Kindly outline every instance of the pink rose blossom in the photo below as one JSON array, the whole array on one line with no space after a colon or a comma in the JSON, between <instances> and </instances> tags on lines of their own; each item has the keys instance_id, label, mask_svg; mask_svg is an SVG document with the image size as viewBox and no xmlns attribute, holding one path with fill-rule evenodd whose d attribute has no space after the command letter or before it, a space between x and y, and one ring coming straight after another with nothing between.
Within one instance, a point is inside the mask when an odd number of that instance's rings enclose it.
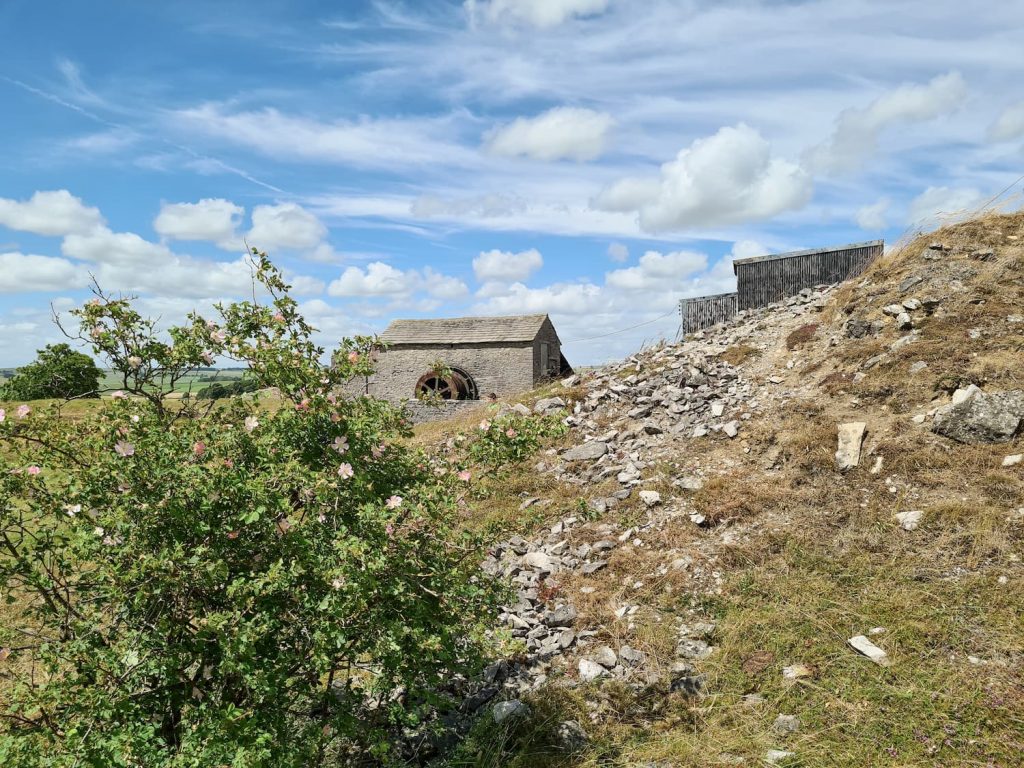
<instances>
[{"instance_id":1,"label":"pink rose blossom","mask_svg":"<svg viewBox=\"0 0 1024 768\"><path fill-rule=\"evenodd\" d=\"M26 470L28 474L34 476L38 475L41 471L40 467L34 465L30 465Z\"/></svg>"},{"instance_id":2,"label":"pink rose blossom","mask_svg":"<svg viewBox=\"0 0 1024 768\"><path fill-rule=\"evenodd\" d=\"M0 423L4 422L6 419L6 412L4 409L0 409Z\"/></svg>"},{"instance_id":3,"label":"pink rose blossom","mask_svg":"<svg viewBox=\"0 0 1024 768\"><path fill-rule=\"evenodd\" d=\"M258 427L260 423L256 416L248 416L244 421L244 426L247 432L251 433Z\"/></svg>"},{"instance_id":4,"label":"pink rose blossom","mask_svg":"<svg viewBox=\"0 0 1024 768\"><path fill-rule=\"evenodd\" d=\"M282 313L278 312L273 315L273 320L278 323L285 323L285 318Z\"/></svg>"},{"instance_id":5,"label":"pink rose blossom","mask_svg":"<svg viewBox=\"0 0 1024 768\"><path fill-rule=\"evenodd\" d=\"M335 423L339 423L341 420L341 415L335 412L333 413L332 413L330 417L332 422Z\"/></svg>"},{"instance_id":6,"label":"pink rose blossom","mask_svg":"<svg viewBox=\"0 0 1024 768\"><path fill-rule=\"evenodd\" d=\"M393 537L394 532L394 528L393 524L389 523L385 527L385 532L388 538Z\"/></svg>"},{"instance_id":7,"label":"pink rose blossom","mask_svg":"<svg viewBox=\"0 0 1024 768\"><path fill-rule=\"evenodd\" d=\"M211 340L217 343L223 344L227 338L225 330L216 330L211 332L210 336Z\"/></svg>"},{"instance_id":8,"label":"pink rose blossom","mask_svg":"<svg viewBox=\"0 0 1024 768\"><path fill-rule=\"evenodd\" d=\"M127 397L126 393L120 390L116 390L111 395L112 399L123 399Z\"/></svg>"},{"instance_id":9,"label":"pink rose blossom","mask_svg":"<svg viewBox=\"0 0 1024 768\"><path fill-rule=\"evenodd\" d=\"M308 398L304 398L294 406L297 411L304 412L308 411L310 407L310 401Z\"/></svg>"},{"instance_id":10,"label":"pink rose blossom","mask_svg":"<svg viewBox=\"0 0 1024 768\"><path fill-rule=\"evenodd\" d=\"M31 412L31 407L25 404L23 404L18 407L16 412L19 419L23 419L27 417Z\"/></svg>"},{"instance_id":11,"label":"pink rose blossom","mask_svg":"<svg viewBox=\"0 0 1024 768\"><path fill-rule=\"evenodd\" d=\"M386 507L393 510L402 505L403 499L401 496L393 495L387 499L386 503Z\"/></svg>"},{"instance_id":12,"label":"pink rose blossom","mask_svg":"<svg viewBox=\"0 0 1024 768\"><path fill-rule=\"evenodd\" d=\"M94 340L98 339L102 335L103 331L102 327L97 326L90 329L90 335Z\"/></svg>"},{"instance_id":13,"label":"pink rose blossom","mask_svg":"<svg viewBox=\"0 0 1024 768\"><path fill-rule=\"evenodd\" d=\"M195 456L200 457L205 453L206 449L205 443L202 441L197 441L193 446L193 452Z\"/></svg>"},{"instance_id":14,"label":"pink rose blossom","mask_svg":"<svg viewBox=\"0 0 1024 768\"><path fill-rule=\"evenodd\" d=\"M331 446L335 450L340 454L343 454L349 450L349 444L346 437L339 436L335 438Z\"/></svg>"},{"instance_id":15,"label":"pink rose blossom","mask_svg":"<svg viewBox=\"0 0 1024 768\"><path fill-rule=\"evenodd\" d=\"M234 464L233 460L229 458L225 458L223 461L223 465L227 468L233 468Z\"/></svg>"},{"instance_id":16,"label":"pink rose blossom","mask_svg":"<svg viewBox=\"0 0 1024 768\"><path fill-rule=\"evenodd\" d=\"M471 474L470 470L463 470L458 473L458 479L464 482L469 482L471 479Z\"/></svg>"},{"instance_id":17,"label":"pink rose blossom","mask_svg":"<svg viewBox=\"0 0 1024 768\"><path fill-rule=\"evenodd\" d=\"M479 428L481 431L485 431L489 430L491 425L489 421L484 420L479 424Z\"/></svg>"},{"instance_id":18,"label":"pink rose blossom","mask_svg":"<svg viewBox=\"0 0 1024 768\"><path fill-rule=\"evenodd\" d=\"M115 452L122 458L133 456L135 453L135 449L132 443L121 440L116 443L114 447Z\"/></svg>"},{"instance_id":19,"label":"pink rose blossom","mask_svg":"<svg viewBox=\"0 0 1024 768\"><path fill-rule=\"evenodd\" d=\"M214 361L214 357L210 351L204 351L200 356L207 365L213 365Z\"/></svg>"},{"instance_id":20,"label":"pink rose blossom","mask_svg":"<svg viewBox=\"0 0 1024 768\"><path fill-rule=\"evenodd\" d=\"M130 356L127 361L129 365L132 369L137 369L141 367L143 361L141 357L137 356Z\"/></svg>"},{"instance_id":21,"label":"pink rose blossom","mask_svg":"<svg viewBox=\"0 0 1024 768\"><path fill-rule=\"evenodd\" d=\"M359 359L359 353L354 350L348 353L348 361L352 364L358 363Z\"/></svg>"},{"instance_id":22,"label":"pink rose blossom","mask_svg":"<svg viewBox=\"0 0 1024 768\"><path fill-rule=\"evenodd\" d=\"M508 438L512 438L516 437L518 433L517 433L515 429L509 428L505 433Z\"/></svg>"},{"instance_id":23,"label":"pink rose blossom","mask_svg":"<svg viewBox=\"0 0 1024 768\"><path fill-rule=\"evenodd\" d=\"M343 479L351 479L354 475L354 471L350 463L344 463L340 465L338 471L338 475Z\"/></svg>"}]
</instances>

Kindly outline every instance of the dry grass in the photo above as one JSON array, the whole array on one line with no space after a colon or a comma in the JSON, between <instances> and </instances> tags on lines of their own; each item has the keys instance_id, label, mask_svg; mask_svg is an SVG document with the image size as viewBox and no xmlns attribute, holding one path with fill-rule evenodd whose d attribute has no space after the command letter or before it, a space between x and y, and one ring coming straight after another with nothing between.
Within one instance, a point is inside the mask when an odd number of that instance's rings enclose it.
<instances>
[{"instance_id":1,"label":"dry grass","mask_svg":"<svg viewBox=\"0 0 1024 768\"><path fill-rule=\"evenodd\" d=\"M818 323L804 324L790 333L786 339L786 348L791 351L797 349L812 340L815 336L820 326Z\"/></svg>"},{"instance_id":2,"label":"dry grass","mask_svg":"<svg viewBox=\"0 0 1024 768\"><path fill-rule=\"evenodd\" d=\"M734 366L738 366L750 358L759 354L762 351L750 345L740 344L726 348L719 356L719 359Z\"/></svg>"}]
</instances>

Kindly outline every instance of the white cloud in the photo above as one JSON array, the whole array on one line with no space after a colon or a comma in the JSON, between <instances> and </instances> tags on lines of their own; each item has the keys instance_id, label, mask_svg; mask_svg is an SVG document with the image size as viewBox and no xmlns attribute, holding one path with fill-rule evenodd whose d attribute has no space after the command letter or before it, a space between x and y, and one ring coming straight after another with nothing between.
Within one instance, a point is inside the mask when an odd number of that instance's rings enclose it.
<instances>
[{"instance_id":1,"label":"white cloud","mask_svg":"<svg viewBox=\"0 0 1024 768\"><path fill-rule=\"evenodd\" d=\"M249 245L265 251L272 251L276 249L293 249L300 250L316 248L327 234L327 229L316 216L294 203L285 203L278 205L268 205L256 206L252 212L252 227L247 236Z\"/></svg>"},{"instance_id":2,"label":"white cloud","mask_svg":"<svg viewBox=\"0 0 1024 768\"><path fill-rule=\"evenodd\" d=\"M533 118L518 118L510 124L496 128L486 136L486 146L491 153L502 156L511 157L523 156L538 160L549 161L572 159L580 162L594 159L604 152L609 134L614 122L609 114L588 109L572 107L557 107Z\"/></svg>"},{"instance_id":3,"label":"white cloud","mask_svg":"<svg viewBox=\"0 0 1024 768\"><path fill-rule=\"evenodd\" d=\"M465 6L472 20L476 20L481 17L490 22L514 25L526 25L541 28L549 28L557 26L574 17L586 17L604 12L610 6L610 0L466 0Z\"/></svg>"},{"instance_id":4,"label":"white cloud","mask_svg":"<svg viewBox=\"0 0 1024 768\"><path fill-rule=\"evenodd\" d=\"M473 260L473 268L476 278L481 282L511 283L524 281L543 266L543 257L535 248L518 253L506 252L498 250L483 252Z\"/></svg>"},{"instance_id":5,"label":"white cloud","mask_svg":"<svg viewBox=\"0 0 1024 768\"><path fill-rule=\"evenodd\" d=\"M12 252L0 254L0 273L5 277L0 282L0 293L8 294L35 291L50 291L82 289L89 284L89 275L85 269L65 259Z\"/></svg>"},{"instance_id":6,"label":"white cloud","mask_svg":"<svg viewBox=\"0 0 1024 768\"><path fill-rule=\"evenodd\" d=\"M65 237L61 246L62 253L69 257L90 262L136 268L146 267L152 268L175 257L166 246L148 241L134 233L126 232L116 233L104 226L95 229L87 234L71 234Z\"/></svg>"},{"instance_id":7,"label":"white cloud","mask_svg":"<svg viewBox=\"0 0 1024 768\"><path fill-rule=\"evenodd\" d=\"M80 199L71 195L67 190L36 191L29 200L22 202L12 199L0 198L0 226L5 226L11 229L47 236L62 236L74 233L85 233L105 223L98 209L84 205Z\"/></svg>"},{"instance_id":8,"label":"white cloud","mask_svg":"<svg viewBox=\"0 0 1024 768\"><path fill-rule=\"evenodd\" d=\"M197 131L254 150L278 160L286 158L318 163L331 162L362 168L393 168L405 171L411 166L437 165L453 167L478 165L478 153L452 140L451 133L466 116L462 113L436 118L384 118L328 121L289 115L272 108L255 111L231 112L227 106L209 103L174 113L173 118L182 129L193 133Z\"/></svg>"},{"instance_id":9,"label":"white cloud","mask_svg":"<svg viewBox=\"0 0 1024 768\"><path fill-rule=\"evenodd\" d=\"M622 263L628 260L630 254L628 246L618 242L614 242L608 245L607 253L609 258L610 259L615 262Z\"/></svg>"},{"instance_id":10,"label":"white cloud","mask_svg":"<svg viewBox=\"0 0 1024 768\"><path fill-rule=\"evenodd\" d=\"M879 134L888 126L927 121L953 111L962 105L968 94L966 82L958 71L935 77L926 84L904 84L882 95L865 107L844 110L837 118L833 134L827 142L814 148L807 153L806 160L810 169L827 172L837 172L855 169L877 149Z\"/></svg>"},{"instance_id":11,"label":"white cloud","mask_svg":"<svg viewBox=\"0 0 1024 768\"><path fill-rule=\"evenodd\" d=\"M598 208L615 211L638 210L641 229L651 232L664 232L695 226L709 226L739 223L766 218L805 205L811 197L812 183L810 176L796 164L772 156L770 144L756 131L743 123L735 127L726 127L709 137L697 140L679 153L676 159L663 165L660 179L625 178L602 192L593 203Z\"/></svg>"},{"instance_id":12,"label":"white cloud","mask_svg":"<svg viewBox=\"0 0 1024 768\"><path fill-rule=\"evenodd\" d=\"M735 242L731 250L729 262L729 273L732 274L731 259L736 259L749 258L764 255L770 252L762 244L756 241L748 239L744 239Z\"/></svg>"},{"instance_id":13,"label":"white cloud","mask_svg":"<svg viewBox=\"0 0 1024 768\"><path fill-rule=\"evenodd\" d=\"M170 239L190 241L194 240L208 241L222 245L227 248L237 248L240 244L236 231L244 214L244 208L224 199L212 199L206 198L194 203L164 203L153 224L155 231L162 236Z\"/></svg>"},{"instance_id":14,"label":"white cloud","mask_svg":"<svg viewBox=\"0 0 1024 768\"><path fill-rule=\"evenodd\" d=\"M864 206L858 209L855 215L855 221L860 228L867 231L879 231L885 229L888 223L887 218L887 213L891 203L890 198L884 197L872 204Z\"/></svg>"},{"instance_id":15,"label":"white cloud","mask_svg":"<svg viewBox=\"0 0 1024 768\"><path fill-rule=\"evenodd\" d=\"M967 188L952 188L944 186L934 186L928 188L910 202L908 213L908 223L919 225L941 225L962 217L967 214L982 201L982 195L977 189Z\"/></svg>"},{"instance_id":16,"label":"white cloud","mask_svg":"<svg viewBox=\"0 0 1024 768\"><path fill-rule=\"evenodd\" d=\"M352 266L347 268L340 277L330 283L327 290L328 294L335 297L389 297L393 299L408 298L421 291L436 299L453 300L468 295L468 289L464 282L454 277L444 275L427 266L424 270L401 270L383 262L372 262L364 268Z\"/></svg>"},{"instance_id":17,"label":"white cloud","mask_svg":"<svg viewBox=\"0 0 1024 768\"><path fill-rule=\"evenodd\" d=\"M136 144L139 140L139 135L128 129L118 127L77 137L66 141L63 145L66 150L76 153L83 153L89 155L108 155L121 152Z\"/></svg>"},{"instance_id":18,"label":"white cloud","mask_svg":"<svg viewBox=\"0 0 1024 768\"><path fill-rule=\"evenodd\" d=\"M994 141L1007 141L1024 137L1024 101L1009 105L989 128L989 138Z\"/></svg>"},{"instance_id":19,"label":"white cloud","mask_svg":"<svg viewBox=\"0 0 1024 768\"><path fill-rule=\"evenodd\" d=\"M674 284L678 286L686 278L696 272L704 270L707 266L707 256L701 253L681 251L664 254L656 251L649 251L640 257L637 266L611 271L606 276L606 285L611 288L628 292L638 292L659 291Z\"/></svg>"}]
</instances>

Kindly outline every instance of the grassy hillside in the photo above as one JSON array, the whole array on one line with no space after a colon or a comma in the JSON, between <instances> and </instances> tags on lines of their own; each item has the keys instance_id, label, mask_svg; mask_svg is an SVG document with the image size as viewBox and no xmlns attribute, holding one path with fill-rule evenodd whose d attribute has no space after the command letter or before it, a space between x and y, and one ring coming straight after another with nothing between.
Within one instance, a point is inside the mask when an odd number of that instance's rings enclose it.
<instances>
[{"instance_id":1,"label":"grassy hillside","mask_svg":"<svg viewBox=\"0 0 1024 768\"><path fill-rule=\"evenodd\" d=\"M867 766L1020 766L1024 744L1024 464L1003 466L1005 458L1024 451L1020 436L1011 444L963 445L931 432L932 413L955 388L974 384L990 392L1024 387L1024 215L986 217L919 238L883 258L865 275L834 292L818 313L756 317L741 327L687 342L686 349L730 362L765 393L736 438L665 434L650 438L652 465L629 499L565 536L571 548L599 538L596 525L617 532L644 525L642 547L617 546L600 572L554 574L544 588L579 610L576 628L596 631L593 646L626 644L647 654L652 682L634 685L607 679L580 685L574 658L526 700L533 715L498 726L487 716L449 764L461 766L695 766L736 765ZM608 489L575 483L570 475L539 474L537 458L493 486L474 514L520 529L538 530L578 511ZM676 662L677 625L710 616L712 655L694 663L706 684L698 697L669 691L665 678ZM867 423L860 465L844 473L836 467L837 426L854 420ZM568 719L581 723L590 741L574 756L557 749L556 725ZM626 383L666 366L655 351L611 372ZM875 665L846 642L864 634L887 653L890 666ZM913 329L899 329L885 307L914 299L927 305L911 312ZM637 488L660 490L665 511L648 513L636 499ZM629 425L628 419L602 421L600 408L586 434ZM672 482L687 475L702 478L701 490L685 491ZM551 504L518 512L523 496L541 496ZM907 531L896 515L919 512L917 527ZM857 339L856 322L878 325ZM629 621L619 618L621 606L637 606Z\"/></svg>"}]
</instances>

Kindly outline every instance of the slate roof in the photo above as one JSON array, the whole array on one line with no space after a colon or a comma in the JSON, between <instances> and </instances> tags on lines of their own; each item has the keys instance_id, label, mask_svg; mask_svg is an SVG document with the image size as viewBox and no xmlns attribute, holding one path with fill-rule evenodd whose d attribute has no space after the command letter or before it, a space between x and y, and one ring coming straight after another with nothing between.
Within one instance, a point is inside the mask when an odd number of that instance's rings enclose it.
<instances>
[{"instance_id":1,"label":"slate roof","mask_svg":"<svg viewBox=\"0 0 1024 768\"><path fill-rule=\"evenodd\" d=\"M530 342L536 338L548 316L544 314L500 317L478 317L402 320L394 320L379 338L390 346L421 344L456 344Z\"/></svg>"}]
</instances>

